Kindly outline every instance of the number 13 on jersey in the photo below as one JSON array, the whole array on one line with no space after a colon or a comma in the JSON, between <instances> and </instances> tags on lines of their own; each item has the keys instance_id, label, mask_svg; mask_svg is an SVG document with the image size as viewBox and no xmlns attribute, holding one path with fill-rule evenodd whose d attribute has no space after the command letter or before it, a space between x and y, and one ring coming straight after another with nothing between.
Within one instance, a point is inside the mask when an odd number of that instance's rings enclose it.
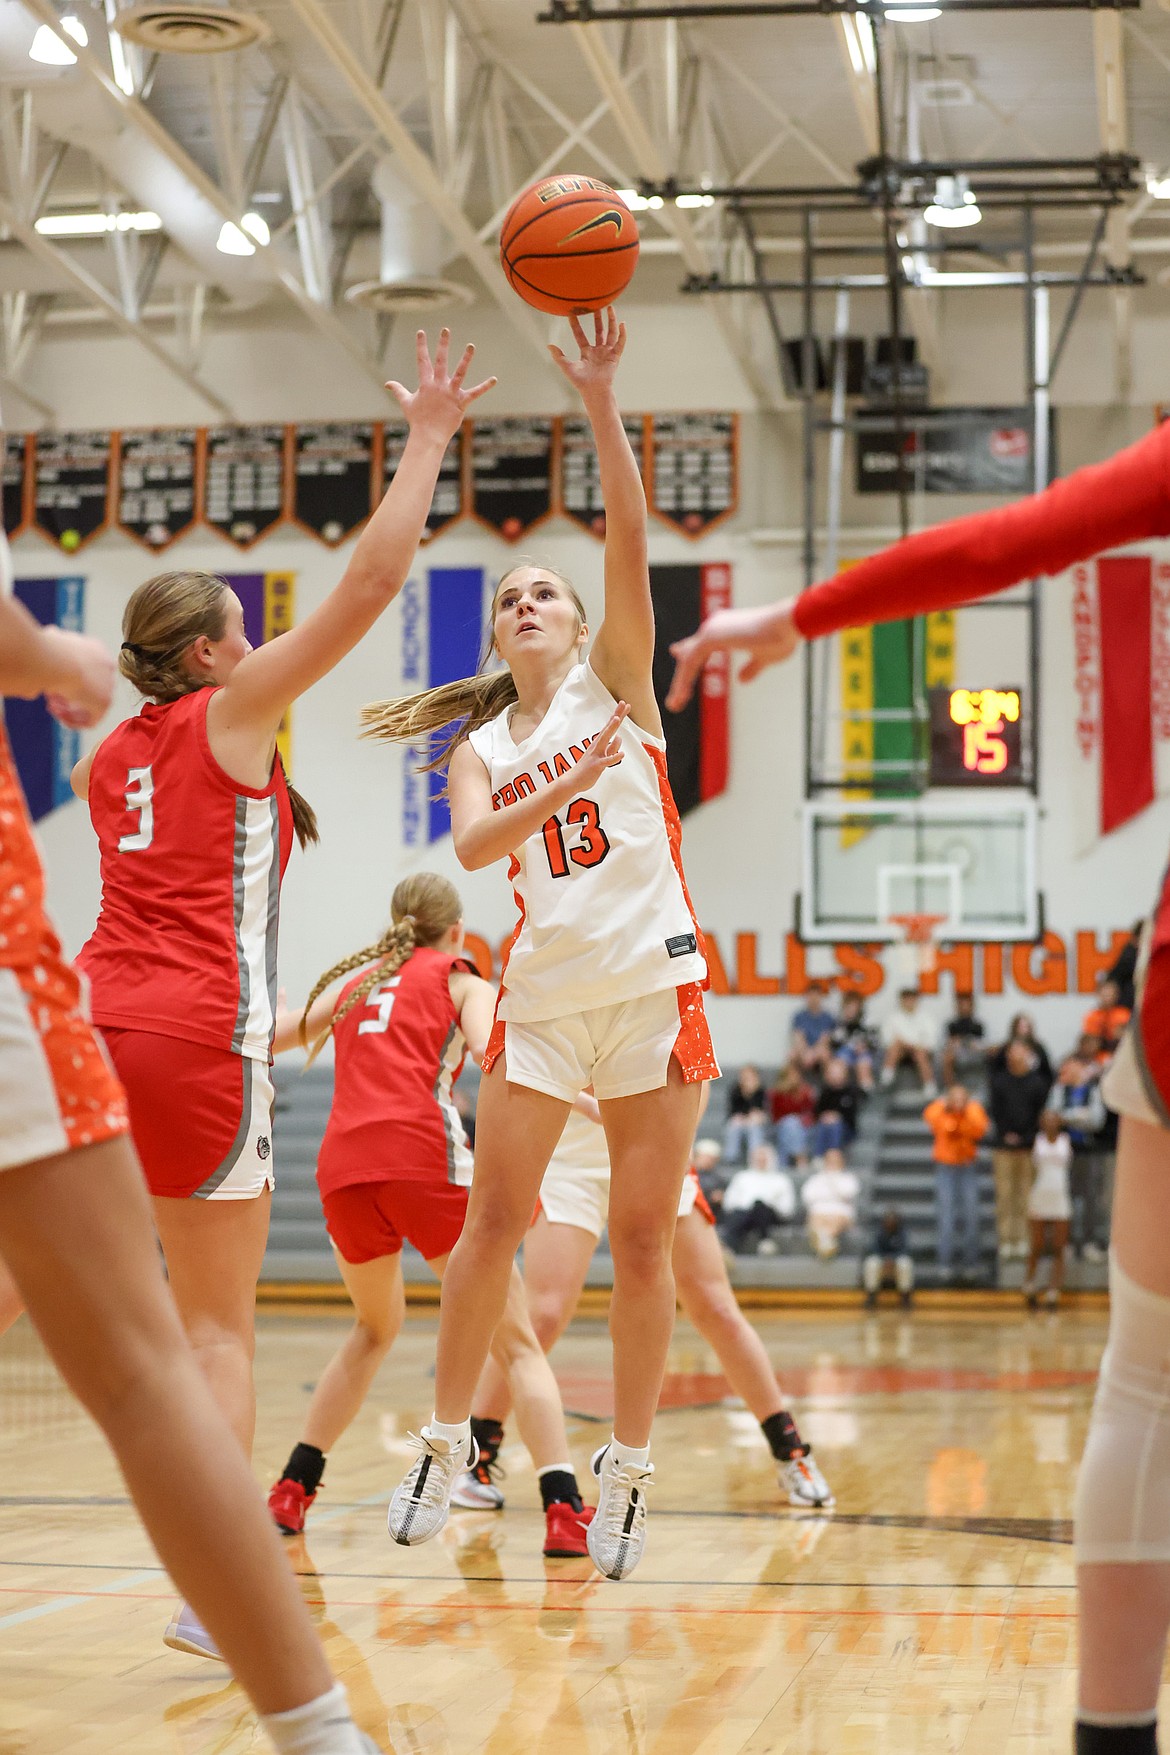
<instances>
[{"instance_id":1,"label":"number 13 on jersey","mask_svg":"<svg viewBox=\"0 0 1170 1755\"><path fill-rule=\"evenodd\" d=\"M600 825L598 806L593 800L583 797L572 801L564 814L564 826L580 830L578 843L567 849L561 819L554 815L544 823L542 832L551 875L555 879L571 876L571 864L583 869L590 869L602 863L610 851L610 843Z\"/></svg>"}]
</instances>

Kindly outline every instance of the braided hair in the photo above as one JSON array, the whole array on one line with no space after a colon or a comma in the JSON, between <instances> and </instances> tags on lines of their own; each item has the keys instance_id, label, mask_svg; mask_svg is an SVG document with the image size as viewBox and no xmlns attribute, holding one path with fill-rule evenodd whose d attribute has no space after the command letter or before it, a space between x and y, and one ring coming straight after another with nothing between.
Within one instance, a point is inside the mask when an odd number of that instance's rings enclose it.
<instances>
[{"instance_id":1,"label":"braided hair","mask_svg":"<svg viewBox=\"0 0 1170 1755\"><path fill-rule=\"evenodd\" d=\"M136 589L126 605L122 624L123 640L118 659L120 672L142 696L161 703L173 702L208 685L191 676L183 662L189 648L201 635L215 642L225 636L228 583L219 576L196 570L179 571L158 574ZM302 849L320 839L314 810L297 790L288 784L294 829ZM277 760L283 770L283 761L278 750Z\"/></svg>"},{"instance_id":2,"label":"braided hair","mask_svg":"<svg viewBox=\"0 0 1170 1755\"><path fill-rule=\"evenodd\" d=\"M314 1002L335 980L367 964L373 966L335 1012L308 1056L311 1065L328 1036L352 1009L364 1001L375 987L396 974L418 946L434 946L463 916L462 901L452 882L437 873L421 872L399 881L391 899L391 924L377 942L339 961L319 978L307 1000L301 1016L298 1033L302 1046L308 1047L308 1016Z\"/></svg>"}]
</instances>

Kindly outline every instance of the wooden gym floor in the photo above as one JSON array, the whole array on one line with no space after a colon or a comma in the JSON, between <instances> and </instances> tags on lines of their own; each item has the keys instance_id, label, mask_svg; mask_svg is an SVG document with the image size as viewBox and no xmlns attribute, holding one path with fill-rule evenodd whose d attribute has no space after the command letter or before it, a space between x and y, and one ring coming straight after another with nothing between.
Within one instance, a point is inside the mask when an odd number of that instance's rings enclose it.
<instances>
[{"instance_id":1,"label":"wooden gym floor","mask_svg":"<svg viewBox=\"0 0 1170 1755\"><path fill-rule=\"evenodd\" d=\"M349 1688L360 1721L384 1752L457 1755L903 1755L914 1750L986 1755L1066 1755L1071 1731L1075 1634L1070 1506L1106 1318L1099 1308L1033 1316L1006 1309L787 1312L755 1318L839 1501L833 1517L793 1512L780 1501L768 1452L750 1415L729 1401L708 1350L681 1324L654 1447L657 1470L647 1555L635 1576L619 1586L601 1580L586 1561L543 1561L536 1480L521 1448L506 1446L508 1510L502 1515L455 1513L441 1539L421 1549L395 1549L385 1533L385 1499L409 1457L404 1438L429 1412L434 1315L412 1316L364 1414L338 1448L304 1542L286 1544L335 1668ZM24 1322L0 1347L0 1755L241 1755L262 1746L246 1701L219 1666L169 1652L160 1639L174 1596L143 1539L100 1440L54 1379ZM257 1470L266 1488L293 1443L312 1382L344 1330L340 1312L266 1310L260 1314ZM556 1353L579 1471L608 1429L608 1341L601 1321L579 1319Z\"/></svg>"}]
</instances>

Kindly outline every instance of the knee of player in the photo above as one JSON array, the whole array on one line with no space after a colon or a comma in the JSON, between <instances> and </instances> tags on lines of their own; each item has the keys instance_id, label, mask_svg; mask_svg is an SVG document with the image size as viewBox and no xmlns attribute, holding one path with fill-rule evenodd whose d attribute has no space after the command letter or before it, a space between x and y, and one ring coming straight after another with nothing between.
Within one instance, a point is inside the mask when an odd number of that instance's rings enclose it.
<instances>
[{"instance_id":1,"label":"knee of player","mask_svg":"<svg viewBox=\"0 0 1170 1755\"><path fill-rule=\"evenodd\" d=\"M520 1204L503 1199L492 1199L469 1211L460 1239L461 1250L495 1259L500 1256L512 1257L522 1241L532 1217L531 1203Z\"/></svg>"},{"instance_id":2,"label":"knee of player","mask_svg":"<svg viewBox=\"0 0 1170 1755\"><path fill-rule=\"evenodd\" d=\"M664 1219L656 1213L648 1212L630 1216L615 1223L611 1212L609 1232L610 1249L616 1272L644 1275L657 1273L669 1268L673 1245L674 1215Z\"/></svg>"},{"instance_id":3,"label":"knee of player","mask_svg":"<svg viewBox=\"0 0 1170 1755\"><path fill-rule=\"evenodd\" d=\"M362 1317L356 1319L352 1333L352 1340L364 1353L380 1357L388 1352L399 1330L400 1322L395 1312L374 1318Z\"/></svg>"},{"instance_id":4,"label":"knee of player","mask_svg":"<svg viewBox=\"0 0 1170 1755\"><path fill-rule=\"evenodd\" d=\"M555 1294L530 1297L529 1314L533 1330L541 1347L547 1352L559 1336L572 1312L565 1309L563 1301Z\"/></svg>"}]
</instances>

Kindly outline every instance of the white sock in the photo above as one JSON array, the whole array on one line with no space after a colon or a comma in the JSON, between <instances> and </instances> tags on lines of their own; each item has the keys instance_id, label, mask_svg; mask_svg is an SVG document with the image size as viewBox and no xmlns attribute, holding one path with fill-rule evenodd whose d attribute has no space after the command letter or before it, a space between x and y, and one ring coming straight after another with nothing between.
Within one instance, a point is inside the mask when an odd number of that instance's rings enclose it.
<instances>
[{"instance_id":1,"label":"white sock","mask_svg":"<svg viewBox=\"0 0 1170 1755\"><path fill-rule=\"evenodd\" d=\"M288 1711L261 1717L260 1721L279 1755L364 1755L369 1746L352 1720L345 1689L336 1683L330 1691L305 1705Z\"/></svg>"},{"instance_id":2,"label":"white sock","mask_svg":"<svg viewBox=\"0 0 1170 1755\"><path fill-rule=\"evenodd\" d=\"M645 1468L649 1462L649 1445L641 1447L630 1447L619 1444L615 1436L611 1436L609 1448L615 1467L623 1467L626 1463Z\"/></svg>"},{"instance_id":3,"label":"white sock","mask_svg":"<svg viewBox=\"0 0 1170 1755\"><path fill-rule=\"evenodd\" d=\"M471 1434L470 1418L458 1424L449 1425L439 1422L433 1414L425 1430L426 1436L446 1443L450 1450L455 1450L461 1445L469 1445Z\"/></svg>"}]
</instances>

